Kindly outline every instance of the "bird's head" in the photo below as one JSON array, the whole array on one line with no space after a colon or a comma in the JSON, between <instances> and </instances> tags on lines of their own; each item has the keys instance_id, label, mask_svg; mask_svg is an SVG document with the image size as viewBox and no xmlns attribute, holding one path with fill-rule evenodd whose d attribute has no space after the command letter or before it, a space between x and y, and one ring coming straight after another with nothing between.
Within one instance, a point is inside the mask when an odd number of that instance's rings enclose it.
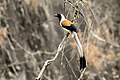
<instances>
[{"instance_id":1,"label":"bird's head","mask_svg":"<svg viewBox=\"0 0 120 80\"><path fill-rule=\"evenodd\" d=\"M65 19L65 16L62 14L55 14L55 18L56 16L59 20L60 21Z\"/></svg>"}]
</instances>

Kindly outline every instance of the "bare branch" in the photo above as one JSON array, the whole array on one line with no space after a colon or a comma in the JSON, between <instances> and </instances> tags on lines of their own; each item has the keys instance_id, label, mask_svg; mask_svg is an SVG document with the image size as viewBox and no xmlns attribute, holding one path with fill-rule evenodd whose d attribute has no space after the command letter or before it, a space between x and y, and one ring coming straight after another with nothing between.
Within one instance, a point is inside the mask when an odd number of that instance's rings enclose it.
<instances>
[{"instance_id":1,"label":"bare branch","mask_svg":"<svg viewBox=\"0 0 120 80\"><path fill-rule=\"evenodd\" d=\"M36 80L41 80L41 78L43 74L43 73L48 65L52 63L52 62L56 60L59 54L63 48L65 43L66 43L65 40L67 37L67 35L65 35L62 41L59 45L55 56L51 59L46 61L45 62L39 74L38 73L38 78L37 76Z\"/></svg>"}]
</instances>

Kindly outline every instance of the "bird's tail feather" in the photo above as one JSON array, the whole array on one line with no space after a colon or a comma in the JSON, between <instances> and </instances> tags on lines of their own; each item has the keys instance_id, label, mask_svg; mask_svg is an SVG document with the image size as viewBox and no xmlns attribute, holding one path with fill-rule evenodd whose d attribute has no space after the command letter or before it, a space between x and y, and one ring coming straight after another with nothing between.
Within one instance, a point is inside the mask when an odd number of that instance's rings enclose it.
<instances>
[{"instance_id":1,"label":"bird's tail feather","mask_svg":"<svg viewBox=\"0 0 120 80\"><path fill-rule=\"evenodd\" d=\"M86 60L84 56L82 57L80 57L80 70L84 70L86 67Z\"/></svg>"},{"instance_id":2,"label":"bird's tail feather","mask_svg":"<svg viewBox=\"0 0 120 80\"><path fill-rule=\"evenodd\" d=\"M83 51L82 46L78 37L77 33L75 32L73 32L74 37L77 44L78 51L80 55L80 57L83 57Z\"/></svg>"},{"instance_id":3,"label":"bird's tail feather","mask_svg":"<svg viewBox=\"0 0 120 80\"><path fill-rule=\"evenodd\" d=\"M80 70L84 70L86 67L86 60L84 56L83 51L82 44L81 44L77 34L76 32L73 32L74 37L77 44L79 55L80 53Z\"/></svg>"}]
</instances>

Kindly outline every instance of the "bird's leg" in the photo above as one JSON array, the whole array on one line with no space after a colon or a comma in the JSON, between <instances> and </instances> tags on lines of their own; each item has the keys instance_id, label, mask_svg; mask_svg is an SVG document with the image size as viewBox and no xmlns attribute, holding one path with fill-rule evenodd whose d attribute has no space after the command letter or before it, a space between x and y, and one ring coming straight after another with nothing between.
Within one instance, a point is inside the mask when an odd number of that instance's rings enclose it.
<instances>
[{"instance_id":1,"label":"bird's leg","mask_svg":"<svg viewBox=\"0 0 120 80\"><path fill-rule=\"evenodd\" d=\"M67 34L67 38L70 34L70 32L67 32L66 36Z\"/></svg>"}]
</instances>

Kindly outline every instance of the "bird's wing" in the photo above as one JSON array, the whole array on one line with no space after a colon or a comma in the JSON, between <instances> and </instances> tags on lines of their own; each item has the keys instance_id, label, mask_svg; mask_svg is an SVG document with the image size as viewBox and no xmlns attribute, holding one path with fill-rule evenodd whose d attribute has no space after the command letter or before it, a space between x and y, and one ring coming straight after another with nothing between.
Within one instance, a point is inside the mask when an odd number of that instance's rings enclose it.
<instances>
[{"instance_id":1,"label":"bird's wing","mask_svg":"<svg viewBox=\"0 0 120 80\"><path fill-rule=\"evenodd\" d=\"M65 27L72 25L70 24L74 24L72 22L68 20L65 20L61 22L62 27L63 26L67 26Z\"/></svg>"}]
</instances>

